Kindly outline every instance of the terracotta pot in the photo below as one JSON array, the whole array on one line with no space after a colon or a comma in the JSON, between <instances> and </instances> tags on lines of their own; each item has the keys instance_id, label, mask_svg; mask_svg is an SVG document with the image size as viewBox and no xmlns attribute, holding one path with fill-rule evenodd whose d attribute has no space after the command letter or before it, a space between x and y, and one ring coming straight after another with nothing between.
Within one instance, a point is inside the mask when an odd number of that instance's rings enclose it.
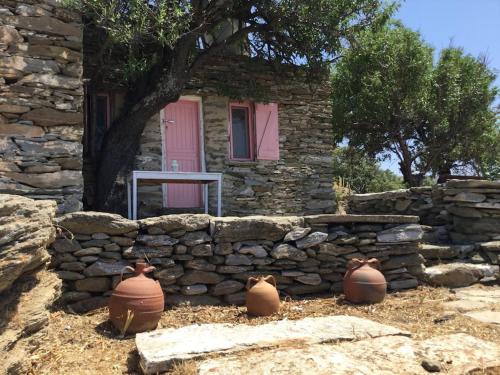
<instances>
[{"instance_id":1,"label":"terracotta pot","mask_svg":"<svg viewBox=\"0 0 500 375\"><path fill-rule=\"evenodd\" d=\"M343 286L345 297L348 301L355 303L376 303L380 302L385 298L387 285L384 275L378 270L380 263L377 259L373 258L368 260L363 260L355 258L350 261L347 265L347 271L344 277Z\"/></svg>"},{"instance_id":2,"label":"terracotta pot","mask_svg":"<svg viewBox=\"0 0 500 375\"><path fill-rule=\"evenodd\" d=\"M129 266L124 269L129 269L135 272L135 276L122 281L115 287L109 302L109 316L114 326L122 332L135 333L155 329L158 323L164 308L164 295L159 282L145 276L145 273L153 271L155 268L143 262L137 262L135 270ZM129 322L127 327L127 318Z\"/></svg>"},{"instance_id":3,"label":"terracotta pot","mask_svg":"<svg viewBox=\"0 0 500 375\"><path fill-rule=\"evenodd\" d=\"M249 278L246 285L247 292L246 293L246 305L248 314L258 316L267 316L278 312L280 308L279 294L276 288L276 282L274 276L268 275L270 276L256 278L252 277Z\"/></svg>"}]
</instances>

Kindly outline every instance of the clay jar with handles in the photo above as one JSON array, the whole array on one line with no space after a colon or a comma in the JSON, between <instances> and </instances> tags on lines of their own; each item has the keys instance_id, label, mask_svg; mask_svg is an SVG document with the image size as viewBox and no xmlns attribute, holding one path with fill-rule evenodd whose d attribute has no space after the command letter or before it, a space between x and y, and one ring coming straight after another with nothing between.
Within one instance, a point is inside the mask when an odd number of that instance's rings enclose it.
<instances>
[{"instance_id":1,"label":"clay jar with handles","mask_svg":"<svg viewBox=\"0 0 500 375\"><path fill-rule=\"evenodd\" d=\"M273 276L270 275L265 277L251 277L247 280L246 289L247 289L246 296L246 305L248 314L256 316L267 316L278 312L280 308L279 294L276 288L276 282Z\"/></svg>"},{"instance_id":2,"label":"clay jar with handles","mask_svg":"<svg viewBox=\"0 0 500 375\"><path fill-rule=\"evenodd\" d=\"M122 332L135 333L155 329L159 321L164 308L164 295L159 282L145 276L145 273L153 271L155 268L143 262L137 261L135 269L129 266L125 268L134 271L134 277L123 280L116 286L111 296L109 303L109 316L114 326Z\"/></svg>"},{"instance_id":3,"label":"clay jar with handles","mask_svg":"<svg viewBox=\"0 0 500 375\"><path fill-rule=\"evenodd\" d=\"M368 260L364 260L355 258L347 263L347 271L344 277L343 284L344 293L347 300L353 303L376 303L380 302L384 299L386 294L387 284L384 276L378 269L380 266L380 261L374 258Z\"/></svg>"}]
</instances>

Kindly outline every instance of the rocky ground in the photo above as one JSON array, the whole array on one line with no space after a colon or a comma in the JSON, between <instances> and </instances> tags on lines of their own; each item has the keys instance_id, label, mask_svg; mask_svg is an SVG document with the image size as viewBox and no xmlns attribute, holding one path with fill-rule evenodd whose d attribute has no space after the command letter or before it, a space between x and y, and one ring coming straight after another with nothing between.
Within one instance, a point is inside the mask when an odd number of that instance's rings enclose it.
<instances>
[{"instance_id":1,"label":"rocky ground","mask_svg":"<svg viewBox=\"0 0 500 375\"><path fill-rule=\"evenodd\" d=\"M469 312L452 305L456 301L477 299L482 301L481 309L499 313L500 307L497 286L476 286L472 288L450 290L442 288L422 288L405 292L390 294L382 304L368 306L354 306L346 303L341 299L324 296L308 300L283 301L281 311L278 315L266 318L248 318L243 307L215 306L195 307L181 306L163 313L159 328L178 328L193 324L228 323L259 325L283 319L295 320L305 318L339 315L344 315L368 319L411 334L410 338L403 334L360 340L346 341L334 347L329 344L314 344L308 349L294 345L286 347L285 353L294 353L293 358L310 357L306 350L312 350L328 357L342 356L347 371L357 363L365 366L367 371L374 371L376 363L382 358L395 366L392 371L406 362L405 373L421 373L421 363L415 359L424 360L420 353L430 353L429 366L438 366L444 372L460 371L466 367L453 367L445 361L452 361L457 366L466 358L482 358L476 373L499 374L500 367L484 369L488 357L499 347L484 344L483 340L500 345L500 324L485 323L465 314ZM140 374L138 366L139 360L133 335L120 339L107 320L107 309L101 309L86 315L73 315L60 310L51 313L43 344L26 357L30 374ZM209 358L175 364L169 372L177 374L192 374L209 370L216 366L234 368L235 372L242 371L264 355L281 357L284 348L279 346L272 349L253 349L250 354L233 354L230 358L214 354ZM373 351L384 346L407 354L381 356ZM350 353L368 353L361 359L348 355ZM372 357L377 359L372 366L365 358ZM291 370L284 365L273 370ZM409 358L405 349L415 354ZM302 373L296 369L291 373ZM461 353L466 348L469 352Z\"/></svg>"}]
</instances>

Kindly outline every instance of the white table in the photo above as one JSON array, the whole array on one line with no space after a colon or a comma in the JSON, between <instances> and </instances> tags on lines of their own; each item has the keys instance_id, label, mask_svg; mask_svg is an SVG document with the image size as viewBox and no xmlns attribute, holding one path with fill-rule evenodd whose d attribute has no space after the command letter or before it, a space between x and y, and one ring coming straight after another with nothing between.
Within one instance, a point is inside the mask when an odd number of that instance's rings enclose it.
<instances>
[{"instance_id":1,"label":"white table","mask_svg":"<svg viewBox=\"0 0 500 375\"><path fill-rule=\"evenodd\" d=\"M221 216L222 184L222 173L192 172L180 172L158 171L132 171L127 183L128 209L128 215L129 219L137 220L137 188L139 180L148 185L159 185L167 183L205 184L204 195L205 213L208 213L208 192L207 185L210 183L217 183L217 216Z\"/></svg>"}]
</instances>

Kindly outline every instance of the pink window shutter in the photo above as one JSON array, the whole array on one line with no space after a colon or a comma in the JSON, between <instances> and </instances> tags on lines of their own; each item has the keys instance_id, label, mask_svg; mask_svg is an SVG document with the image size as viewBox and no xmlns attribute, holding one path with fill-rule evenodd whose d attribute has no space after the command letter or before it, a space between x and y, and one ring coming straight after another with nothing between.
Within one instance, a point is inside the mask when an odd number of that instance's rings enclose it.
<instances>
[{"instance_id":1,"label":"pink window shutter","mask_svg":"<svg viewBox=\"0 0 500 375\"><path fill-rule=\"evenodd\" d=\"M278 107L277 103L271 103L267 104L255 103L255 116L256 138L256 158L260 160L279 160L279 132L278 111Z\"/></svg>"}]
</instances>

